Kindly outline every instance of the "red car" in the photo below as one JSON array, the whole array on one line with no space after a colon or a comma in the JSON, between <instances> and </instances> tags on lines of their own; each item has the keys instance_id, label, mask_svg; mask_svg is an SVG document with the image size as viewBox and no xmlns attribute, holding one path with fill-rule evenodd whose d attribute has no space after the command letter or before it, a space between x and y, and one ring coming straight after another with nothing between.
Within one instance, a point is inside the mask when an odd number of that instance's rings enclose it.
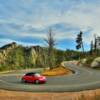
<instances>
[{"instance_id":1,"label":"red car","mask_svg":"<svg viewBox=\"0 0 100 100\"><path fill-rule=\"evenodd\" d=\"M46 77L39 74L40 73L35 73L31 72L26 74L22 77L22 82L34 83L38 84L41 83L45 83L46 81Z\"/></svg>"}]
</instances>

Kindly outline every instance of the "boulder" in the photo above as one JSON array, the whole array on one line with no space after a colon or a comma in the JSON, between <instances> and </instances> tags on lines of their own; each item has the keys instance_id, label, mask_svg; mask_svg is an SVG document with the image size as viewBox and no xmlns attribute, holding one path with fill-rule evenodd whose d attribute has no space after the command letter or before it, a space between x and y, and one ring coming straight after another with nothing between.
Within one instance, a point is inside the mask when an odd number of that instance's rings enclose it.
<instances>
[{"instance_id":1,"label":"boulder","mask_svg":"<svg viewBox=\"0 0 100 100\"><path fill-rule=\"evenodd\" d=\"M85 64L87 60L86 58L85 58L81 60L81 64Z\"/></svg>"},{"instance_id":2,"label":"boulder","mask_svg":"<svg viewBox=\"0 0 100 100\"><path fill-rule=\"evenodd\" d=\"M98 58L95 58L91 64L91 67L94 68L99 68L100 66L100 57L96 57Z\"/></svg>"},{"instance_id":3,"label":"boulder","mask_svg":"<svg viewBox=\"0 0 100 100\"><path fill-rule=\"evenodd\" d=\"M82 66L86 63L87 59L85 58L83 59L82 59L79 61L77 63L78 66Z\"/></svg>"}]
</instances>

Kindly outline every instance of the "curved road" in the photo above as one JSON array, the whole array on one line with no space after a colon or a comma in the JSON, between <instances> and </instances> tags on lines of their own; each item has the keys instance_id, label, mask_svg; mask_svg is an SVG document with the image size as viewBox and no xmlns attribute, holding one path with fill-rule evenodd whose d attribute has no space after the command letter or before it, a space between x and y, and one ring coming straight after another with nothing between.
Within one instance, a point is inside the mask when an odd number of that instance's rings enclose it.
<instances>
[{"instance_id":1,"label":"curved road","mask_svg":"<svg viewBox=\"0 0 100 100\"><path fill-rule=\"evenodd\" d=\"M93 89L100 88L100 71L98 70L96 70L84 67L79 67L74 64L71 62L65 62L63 63L65 67L67 67L75 72L74 74L67 75L61 76L47 77L47 82L48 83L39 85L31 84L25 84L20 82L20 80L22 76L25 72L20 72L12 73L5 75L5 74L0 76L0 88L2 89L23 91L42 92L60 92L71 91L75 91L88 90ZM39 71L41 70L37 70L35 71Z\"/></svg>"}]
</instances>

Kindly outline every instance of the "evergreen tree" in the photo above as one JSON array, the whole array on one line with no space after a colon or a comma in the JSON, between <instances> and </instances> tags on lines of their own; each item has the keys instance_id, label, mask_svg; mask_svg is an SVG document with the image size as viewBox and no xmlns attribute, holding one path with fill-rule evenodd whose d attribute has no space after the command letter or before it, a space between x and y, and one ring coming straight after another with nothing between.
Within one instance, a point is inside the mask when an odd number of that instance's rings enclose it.
<instances>
[{"instance_id":1,"label":"evergreen tree","mask_svg":"<svg viewBox=\"0 0 100 100\"><path fill-rule=\"evenodd\" d=\"M95 53L97 49L97 42L96 35L94 36L95 40L94 47Z\"/></svg>"},{"instance_id":2,"label":"evergreen tree","mask_svg":"<svg viewBox=\"0 0 100 100\"><path fill-rule=\"evenodd\" d=\"M80 33L77 35L76 42L77 43L76 48L77 50L81 48L82 48L83 53L84 51L83 41L81 40L83 40L82 37L83 33L81 30Z\"/></svg>"},{"instance_id":3,"label":"evergreen tree","mask_svg":"<svg viewBox=\"0 0 100 100\"><path fill-rule=\"evenodd\" d=\"M90 54L94 53L93 52L94 46L93 41L91 41L90 48Z\"/></svg>"}]
</instances>

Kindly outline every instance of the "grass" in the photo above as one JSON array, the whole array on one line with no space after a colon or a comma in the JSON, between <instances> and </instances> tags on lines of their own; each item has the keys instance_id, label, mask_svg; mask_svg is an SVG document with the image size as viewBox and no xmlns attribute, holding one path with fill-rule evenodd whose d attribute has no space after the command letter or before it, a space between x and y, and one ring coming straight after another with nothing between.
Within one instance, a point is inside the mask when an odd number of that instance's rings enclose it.
<instances>
[{"instance_id":1,"label":"grass","mask_svg":"<svg viewBox=\"0 0 100 100\"><path fill-rule=\"evenodd\" d=\"M66 75L67 73L67 75L71 73L72 73L72 71L62 66L59 66L55 68L50 70L51 69L47 70L44 70L41 74L45 76L53 76Z\"/></svg>"}]
</instances>

